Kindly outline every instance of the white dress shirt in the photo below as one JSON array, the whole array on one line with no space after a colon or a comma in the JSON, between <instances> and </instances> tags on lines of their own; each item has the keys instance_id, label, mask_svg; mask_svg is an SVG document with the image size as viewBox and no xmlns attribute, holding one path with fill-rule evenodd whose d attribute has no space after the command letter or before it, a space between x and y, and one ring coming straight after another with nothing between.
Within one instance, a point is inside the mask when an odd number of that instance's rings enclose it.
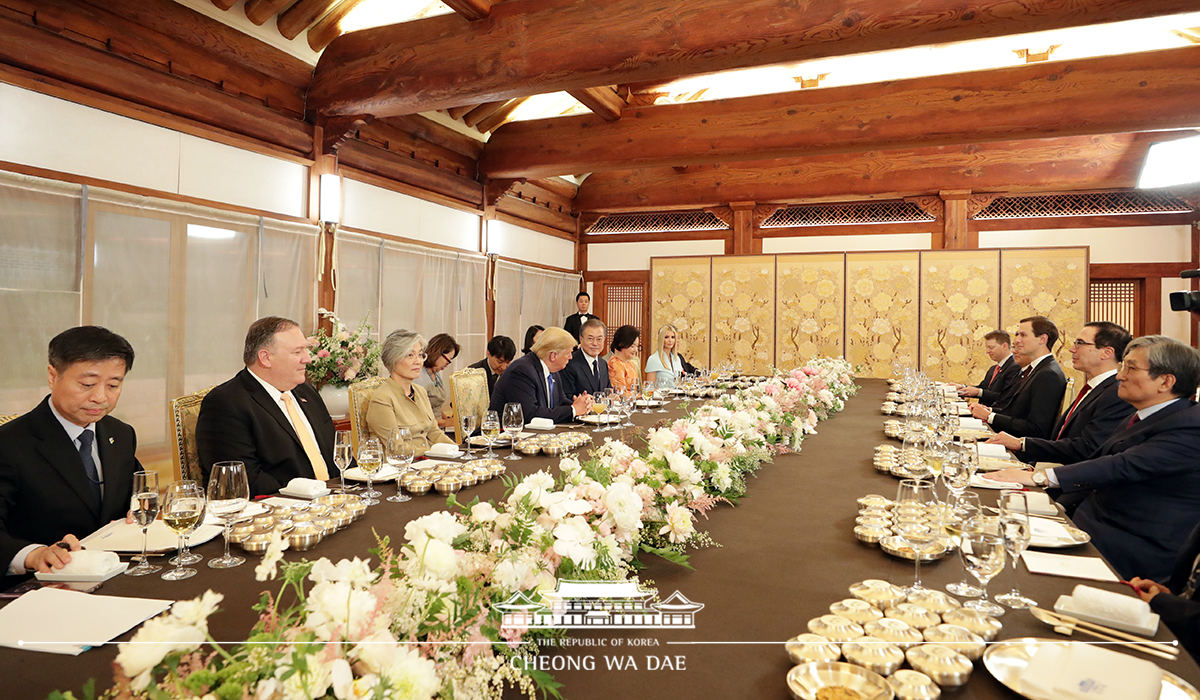
<instances>
[{"instance_id":1,"label":"white dress shirt","mask_svg":"<svg viewBox=\"0 0 1200 700\"><path fill-rule=\"evenodd\" d=\"M1139 422L1179 400L1180 399L1176 398L1141 409L1136 412ZM1054 474L1054 469L1050 468L1045 470L1049 487L1050 486L1057 488L1059 485L1058 479ZM1100 376L1107 376L1107 373ZM1112 371L1114 374L1117 370Z\"/></svg>"},{"instance_id":2,"label":"white dress shirt","mask_svg":"<svg viewBox=\"0 0 1200 700\"><path fill-rule=\"evenodd\" d=\"M1032 361L1023 371L1028 370L1029 374L1035 370L1037 366L1043 362L1047 358L1051 357L1052 353L1048 353ZM993 423L996 413L993 411L988 414L986 422L990 425ZM1025 378L1029 378L1027 374Z\"/></svg>"},{"instance_id":3,"label":"white dress shirt","mask_svg":"<svg viewBox=\"0 0 1200 700\"><path fill-rule=\"evenodd\" d=\"M320 445L305 413L301 407L301 403L290 390L286 392L282 392L258 376L252 369L248 372L262 385L274 402L278 405L284 416L296 431L298 436L301 430L306 431L312 440L314 445ZM296 408L303 426L296 426L292 421L283 398L284 393L290 396Z\"/></svg>"}]
</instances>

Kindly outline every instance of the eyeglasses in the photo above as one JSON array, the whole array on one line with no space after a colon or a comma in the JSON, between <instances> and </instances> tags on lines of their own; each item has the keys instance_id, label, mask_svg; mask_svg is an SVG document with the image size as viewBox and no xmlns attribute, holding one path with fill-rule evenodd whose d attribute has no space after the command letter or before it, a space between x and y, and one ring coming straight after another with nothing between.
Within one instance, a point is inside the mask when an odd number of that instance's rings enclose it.
<instances>
[{"instance_id":1,"label":"eyeglasses","mask_svg":"<svg viewBox=\"0 0 1200 700\"><path fill-rule=\"evenodd\" d=\"M1095 346L1095 343L1087 342L1080 339L1076 339L1073 341L1073 345L1078 348L1078 347L1089 346Z\"/></svg>"},{"instance_id":2,"label":"eyeglasses","mask_svg":"<svg viewBox=\"0 0 1200 700\"><path fill-rule=\"evenodd\" d=\"M1121 363L1122 372L1123 371L1127 373L1135 371L1142 371L1149 372L1151 368L1144 368L1131 364L1128 360Z\"/></svg>"},{"instance_id":3,"label":"eyeglasses","mask_svg":"<svg viewBox=\"0 0 1200 700\"><path fill-rule=\"evenodd\" d=\"M418 359L422 361L426 360L428 356L426 352L414 352L409 353L406 357L407 360Z\"/></svg>"}]
</instances>

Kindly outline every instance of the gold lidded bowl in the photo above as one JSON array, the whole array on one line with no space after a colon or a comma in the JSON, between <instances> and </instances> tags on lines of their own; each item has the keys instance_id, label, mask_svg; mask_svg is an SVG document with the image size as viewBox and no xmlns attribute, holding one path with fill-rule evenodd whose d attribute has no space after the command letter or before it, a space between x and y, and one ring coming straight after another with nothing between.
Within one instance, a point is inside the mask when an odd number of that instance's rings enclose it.
<instances>
[{"instance_id":1,"label":"gold lidded bowl","mask_svg":"<svg viewBox=\"0 0 1200 700\"><path fill-rule=\"evenodd\" d=\"M337 522L332 518L326 515L312 519L311 524L322 529L323 538L332 534L338 530Z\"/></svg>"},{"instance_id":2,"label":"gold lidded bowl","mask_svg":"<svg viewBox=\"0 0 1200 700\"><path fill-rule=\"evenodd\" d=\"M856 525L879 528L888 528L892 523L891 517L885 517L872 514L873 515L860 515L855 520Z\"/></svg>"},{"instance_id":3,"label":"gold lidded bowl","mask_svg":"<svg viewBox=\"0 0 1200 700\"><path fill-rule=\"evenodd\" d=\"M857 502L860 510L868 508L881 508L886 509L892 507L892 501L882 495L870 494L857 499Z\"/></svg>"},{"instance_id":4,"label":"gold lidded bowl","mask_svg":"<svg viewBox=\"0 0 1200 700\"><path fill-rule=\"evenodd\" d=\"M365 514L367 507L361 500L356 498L351 501L347 501L342 509L351 515L353 520L356 520L360 518Z\"/></svg>"},{"instance_id":5,"label":"gold lidded bowl","mask_svg":"<svg viewBox=\"0 0 1200 700\"><path fill-rule=\"evenodd\" d=\"M896 700L938 700L941 695L941 689L930 677L921 672L907 669L902 669L894 672L887 680L895 694Z\"/></svg>"},{"instance_id":6,"label":"gold lidded bowl","mask_svg":"<svg viewBox=\"0 0 1200 700\"><path fill-rule=\"evenodd\" d=\"M967 657L948 647L938 644L928 643L906 650L906 658L913 669L925 674L941 687L957 687L966 683L973 669L973 664Z\"/></svg>"},{"instance_id":7,"label":"gold lidded bowl","mask_svg":"<svg viewBox=\"0 0 1200 700\"><path fill-rule=\"evenodd\" d=\"M975 610L967 608L958 608L947 612L942 617L944 623L960 626L988 641L993 641L1002 628L1001 622L997 619Z\"/></svg>"},{"instance_id":8,"label":"gold lidded bowl","mask_svg":"<svg viewBox=\"0 0 1200 700\"><path fill-rule=\"evenodd\" d=\"M821 661L838 661L841 656L840 646L819 635L811 633L804 633L790 639L784 644L789 656L794 663L799 664Z\"/></svg>"},{"instance_id":9,"label":"gold lidded bowl","mask_svg":"<svg viewBox=\"0 0 1200 700\"><path fill-rule=\"evenodd\" d=\"M232 526L230 530L230 541L237 544L241 543L257 529L252 522L248 520Z\"/></svg>"},{"instance_id":10,"label":"gold lidded bowl","mask_svg":"<svg viewBox=\"0 0 1200 700\"><path fill-rule=\"evenodd\" d=\"M858 624L864 624L884 617L882 611L863 600L855 598L848 598L830 605L830 613L850 620Z\"/></svg>"},{"instance_id":11,"label":"gold lidded bowl","mask_svg":"<svg viewBox=\"0 0 1200 700\"><path fill-rule=\"evenodd\" d=\"M854 663L874 672L884 676L891 674L901 666L905 659L904 653L897 646L877 637L865 636L842 645L842 652L848 662Z\"/></svg>"},{"instance_id":12,"label":"gold lidded bowl","mask_svg":"<svg viewBox=\"0 0 1200 700\"><path fill-rule=\"evenodd\" d=\"M938 624L942 621L938 615L917 604L911 603L899 603L886 609L884 613L885 617L900 620L919 630Z\"/></svg>"},{"instance_id":13,"label":"gold lidded bowl","mask_svg":"<svg viewBox=\"0 0 1200 700\"><path fill-rule=\"evenodd\" d=\"M338 530L344 529L350 525L355 519L352 513L343 508L332 509L327 519L332 521Z\"/></svg>"},{"instance_id":14,"label":"gold lidded bowl","mask_svg":"<svg viewBox=\"0 0 1200 700\"><path fill-rule=\"evenodd\" d=\"M868 579L850 586L849 591L853 597L863 600L877 607L881 608L901 602L905 599L905 592L886 581L875 579Z\"/></svg>"},{"instance_id":15,"label":"gold lidded bowl","mask_svg":"<svg viewBox=\"0 0 1200 700\"><path fill-rule=\"evenodd\" d=\"M832 642L847 642L864 636L863 627L846 618L837 615L827 614L809 621L807 626L810 632L817 634Z\"/></svg>"},{"instance_id":16,"label":"gold lidded bowl","mask_svg":"<svg viewBox=\"0 0 1200 700\"><path fill-rule=\"evenodd\" d=\"M310 520L302 522L296 524L288 536L288 541L291 549L299 551L306 551L311 549L323 539L324 535L324 529Z\"/></svg>"},{"instance_id":17,"label":"gold lidded bowl","mask_svg":"<svg viewBox=\"0 0 1200 700\"><path fill-rule=\"evenodd\" d=\"M462 482L460 479L448 476L445 476L434 482L434 487L440 494L445 495L459 491L462 487Z\"/></svg>"},{"instance_id":18,"label":"gold lidded bowl","mask_svg":"<svg viewBox=\"0 0 1200 700\"><path fill-rule=\"evenodd\" d=\"M961 607L961 603L944 592L923 588L909 593L908 602L919 606L929 611L940 615L944 613Z\"/></svg>"},{"instance_id":19,"label":"gold lidded bowl","mask_svg":"<svg viewBox=\"0 0 1200 700\"><path fill-rule=\"evenodd\" d=\"M791 697L801 700L817 700L817 694L822 688L841 687L852 691L865 700L892 700L894 694L890 686L882 676L859 666L849 663L833 661L834 662L812 662L795 666L787 674L786 680Z\"/></svg>"},{"instance_id":20,"label":"gold lidded bowl","mask_svg":"<svg viewBox=\"0 0 1200 700\"><path fill-rule=\"evenodd\" d=\"M888 527L859 525L854 528L853 532L856 538L860 541L869 544L877 544L882 540L892 536L892 532Z\"/></svg>"},{"instance_id":21,"label":"gold lidded bowl","mask_svg":"<svg viewBox=\"0 0 1200 700\"><path fill-rule=\"evenodd\" d=\"M890 618L884 618L866 623L864 629L866 635L883 640L904 650L925 642L921 632L902 621Z\"/></svg>"},{"instance_id":22,"label":"gold lidded bowl","mask_svg":"<svg viewBox=\"0 0 1200 700\"><path fill-rule=\"evenodd\" d=\"M936 643L954 650L973 661L980 659L985 651L986 644L983 638L961 626L944 623L923 629L924 638L927 642Z\"/></svg>"},{"instance_id":23,"label":"gold lidded bowl","mask_svg":"<svg viewBox=\"0 0 1200 700\"><path fill-rule=\"evenodd\" d=\"M416 495L422 495L428 493L432 487L432 483L426 479L422 478L418 478L410 482L406 487L409 492Z\"/></svg>"},{"instance_id":24,"label":"gold lidded bowl","mask_svg":"<svg viewBox=\"0 0 1200 700\"><path fill-rule=\"evenodd\" d=\"M516 449L525 455L530 456L539 454L542 450L543 443L539 440L533 439L520 441L516 445Z\"/></svg>"},{"instance_id":25,"label":"gold lidded bowl","mask_svg":"<svg viewBox=\"0 0 1200 700\"><path fill-rule=\"evenodd\" d=\"M886 553L903 559L914 560L917 555L916 551L905 541L897 535L880 540L880 546ZM932 561L944 557L946 553L945 545L940 542L934 542L921 550L920 555L921 561Z\"/></svg>"}]
</instances>

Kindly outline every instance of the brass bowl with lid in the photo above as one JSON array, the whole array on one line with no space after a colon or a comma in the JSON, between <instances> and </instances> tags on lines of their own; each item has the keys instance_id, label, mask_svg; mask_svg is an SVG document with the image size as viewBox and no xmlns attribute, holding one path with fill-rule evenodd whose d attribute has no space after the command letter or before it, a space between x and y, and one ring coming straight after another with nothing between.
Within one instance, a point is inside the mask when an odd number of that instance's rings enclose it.
<instances>
[{"instance_id":1,"label":"brass bowl with lid","mask_svg":"<svg viewBox=\"0 0 1200 700\"><path fill-rule=\"evenodd\" d=\"M842 652L847 661L859 665L883 676L889 675L898 669L903 663L905 659L904 653L896 646L882 639L871 636L865 636L842 645Z\"/></svg>"},{"instance_id":2,"label":"brass bowl with lid","mask_svg":"<svg viewBox=\"0 0 1200 700\"><path fill-rule=\"evenodd\" d=\"M434 488L442 495L447 495L458 492L463 486L461 479L449 476L444 476L433 483Z\"/></svg>"},{"instance_id":3,"label":"brass bowl with lid","mask_svg":"<svg viewBox=\"0 0 1200 700\"><path fill-rule=\"evenodd\" d=\"M921 632L902 621L890 618L884 618L864 624L864 630L867 635L881 639L894 645L904 651L925 641Z\"/></svg>"},{"instance_id":4,"label":"brass bowl with lid","mask_svg":"<svg viewBox=\"0 0 1200 700\"><path fill-rule=\"evenodd\" d=\"M999 620L984 613L968 608L958 608L945 613L942 617L944 623L960 626L988 641L993 641L1002 628L1002 624Z\"/></svg>"},{"instance_id":5,"label":"brass bowl with lid","mask_svg":"<svg viewBox=\"0 0 1200 700\"><path fill-rule=\"evenodd\" d=\"M973 661L980 659L985 651L986 644L983 638L961 626L944 623L923 629L925 641L942 645L954 650Z\"/></svg>"},{"instance_id":6,"label":"brass bowl with lid","mask_svg":"<svg viewBox=\"0 0 1200 700\"><path fill-rule=\"evenodd\" d=\"M865 601L857 598L849 598L832 604L829 609L832 614L840 616L859 624L864 624L882 618L883 612Z\"/></svg>"},{"instance_id":7,"label":"brass bowl with lid","mask_svg":"<svg viewBox=\"0 0 1200 700\"><path fill-rule=\"evenodd\" d=\"M308 551L317 545L324 538L324 529L310 520L302 522L296 524L288 536L288 541L291 549L298 551Z\"/></svg>"},{"instance_id":8,"label":"brass bowl with lid","mask_svg":"<svg viewBox=\"0 0 1200 700\"><path fill-rule=\"evenodd\" d=\"M818 661L838 661L841 657L841 651L840 646L817 634L811 633L804 633L790 639L785 643L785 647L791 660L796 664L800 664Z\"/></svg>"},{"instance_id":9,"label":"brass bowl with lid","mask_svg":"<svg viewBox=\"0 0 1200 700\"><path fill-rule=\"evenodd\" d=\"M948 647L938 644L928 643L906 650L906 658L913 669L925 674L941 687L957 687L967 683L973 669L973 663L963 655Z\"/></svg>"},{"instance_id":10,"label":"brass bowl with lid","mask_svg":"<svg viewBox=\"0 0 1200 700\"><path fill-rule=\"evenodd\" d=\"M899 603L884 610L885 617L900 620L919 630L941 623L941 617L919 605L912 603Z\"/></svg>"},{"instance_id":11,"label":"brass bowl with lid","mask_svg":"<svg viewBox=\"0 0 1200 700\"><path fill-rule=\"evenodd\" d=\"M881 608L901 602L905 599L905 592L886 581L875 579L868 579L850 586L849 591L854 597L865 601L877 607Z\"/></svg>"},{"instance_id":12,"label":"brass bowl with lid","mask_svg":"<svg viewBox=\"0 0 1200 700\"><path fill-rule=\"evenodd\" d=\"M894 672L887 680L894 692L897 700L938 700L941 695L941 689L930 677L918 671L902 669Z\"/></svg>"},{"instance_id":13,"label":"brass bowl with lid","mask_svg":"<svg viewBox=\"0 0 1200 700\"><path fill-rule=\"evenodd\" d=\"M807 626L810 632L817 634L833 642L847 642L864 636L863 627L843 617L831 614L827 614L809 621Z\"/></svg>"},{"instance_id":14,"label":"brass bowl with lid","mask_svg":"<svg viewBox=\"0 0 1200 700\"><path fill-rule=\"evenodd\" d=\"M907 602L917 605L929 611L940 615L951 610L961 607L961 602L941 591L923 588L909 593Z\"/></svg>"}]
</instances>

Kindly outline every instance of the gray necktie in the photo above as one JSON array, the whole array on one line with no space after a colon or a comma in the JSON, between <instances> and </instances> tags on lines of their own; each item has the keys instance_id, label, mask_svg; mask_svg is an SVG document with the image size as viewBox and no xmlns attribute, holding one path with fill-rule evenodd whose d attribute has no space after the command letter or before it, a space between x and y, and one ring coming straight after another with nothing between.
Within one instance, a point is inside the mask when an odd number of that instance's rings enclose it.
<instances>
[{"instance_id":1,"label":"gray necktie","mask_svg":"<svg viewBox=\"0 0 1200 700\"><path fill-rule=\"evenodd\" d=\"M95 436L94 432L90 430L83 430L78 439L80 443L79 452L86 474L91 485L97 507L102 504L102 498L101 483L92 452L92 447Z\"/></svg>"}]
</instances>

